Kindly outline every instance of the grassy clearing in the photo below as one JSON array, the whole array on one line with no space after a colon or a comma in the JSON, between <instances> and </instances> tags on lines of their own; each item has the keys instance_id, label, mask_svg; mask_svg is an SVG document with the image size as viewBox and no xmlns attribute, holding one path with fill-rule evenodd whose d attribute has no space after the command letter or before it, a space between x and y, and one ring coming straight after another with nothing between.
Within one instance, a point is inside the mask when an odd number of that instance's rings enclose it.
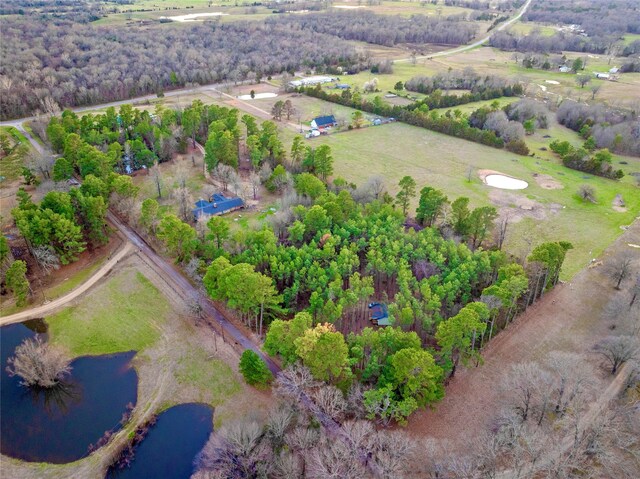
<instances>
[{"instance_id":1,"label":"grassy clearing","mask_svg":"<svg viewBox=\"0 0 640 479\"><path fill-rule=\"evenodd\" d=\"M35 133L32 128L30 122L23 122L22 126L26 132L27 131L36 142L43 146L47 146L46 145L42 138Z\"/></svg>"},{"instance_id":2,"label":"grassy clearing","mask_svg":"<svg viewBox=\"0 0 640 479\"><path fill-rule=\"evenodd\" d=\"M221 360L213 358L208 352L198 346L186 352L177 362L174 373L177 382L180 386L196 388L198 401L207 403L216 407L241 390L241 385L237 380L235 373L228 364Z\"/></svg>"},{"instance_id":3,"label":"grassy clearing","mask_svg":"<svg viewBox=\"0 0 640 479\"><path fill-rule=\"evenodd\" d=\"M11 181L20 177L24 161L27 155L17 150L23 149L22 145L26 145L29 151L31 147L30 143L23 134L14 127L0 127L0 131L7 133L10 137L10 141L12 141L15 148L14 152L4 157L0 158L0 177L4 177L4 181Z\"/></svg>"},{"instance_id":4,"label":"grassy clearing","mask_svg":"<svg viewBox=\"0 0 640 479\"><path fill-rule=\"evenodd\" d=\"M73 356L108 354L132 350L139 351L153 344L160 336L159 326L167 319L172 310L168 302L148 279L141 274L132 270L124 270L95 289L77 305L48 318L50 340L67 348Z\"/></svg>"},{"instance_id":5,"label":"grassy clearing","mask_svg":"<svg viewBox=\"0 0 640 479\"><path fill-rule=\"evenodd\" d=\"M559 31L554 27L538 23L530 22L517 22L509 28L513 32L525 35L529 35L532 31L537 30L544 36L552 36Z\"/></svg>"},{"instance_id":6,"label":"grassy clearing","mask_svg":"<svg viewBox=\"0 0 640 479\"><path fill-rule=\"evenodd\" d=\"M550 130L542 130L527 139L537 157L524 157L404 124L398 123L324 136L313 140L314 145L325 143L331 146L335 160L335 174L362 185L369 176L380 175L385 178L391 193L395 193L399 179L405 175L414 176L419 189L427 184L441 189L452 199L461 196L468 196L474 206L491 204L514 213L521 220L512 224L506 248L515 255L527 255L532 246L544 241L559 240L570 240L576 248L568 255L563 278L570 278L592 258L596 256L621 233L620 227L631 223L640 207L640 191L629 176L618 182L588 175L566 168L548 152L538 151L537 145L547 145L556 138L580 142L576 134L554 123ZM509 192L488 187L479 180L475 172L480 169L491 169L525 180L530 184L526 190ZM596 189L597 204L583 203L575 194L582 183L591 185ZM534 173L549 175L562 184L562 189L544 189L535 181ZM622 194L627 205L628 212L616 212L611 207L616 194ZM535 201L536 217L516 205L527 200ZM627 172L640 170L640 159L626 158L630 164L623 167ZM473 170L471 183L466 179L469 169ZM395 145L395 148L381 148L381 145Z\"/></svg>"}]
</instances>

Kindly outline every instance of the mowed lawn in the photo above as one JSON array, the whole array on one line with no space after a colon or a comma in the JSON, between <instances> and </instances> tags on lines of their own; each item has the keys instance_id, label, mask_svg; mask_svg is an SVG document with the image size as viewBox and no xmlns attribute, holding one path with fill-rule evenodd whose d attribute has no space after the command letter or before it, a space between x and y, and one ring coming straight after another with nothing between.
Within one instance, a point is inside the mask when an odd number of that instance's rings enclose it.
<instances>
[{"instance_id":1,"label":"mowed lawn","mask_svg":"<svg viewBox=\"0 0 640 479\"><path fill-rule=\"evenodd\" d=\"M565 168L556 159L525 157L400 123L396 123L325 136L309 141L314 146L325 143L331 146L335 160L334 174L361 185L372 175L380 175L385 178L388 189L395 195L398 182L404 175L411 175L416 181L419 189L427 185L442 189L451 200L461 196L469 197L473 206L492 204L509 208L524 217L510 227L506 249L519 256L526 255L535 245L545 241L568 240L576 247L568 255L564 270L563 279L570 278L601 252L621 233L621 226L630 224L640 210L640 189L634 185L634 178L627 176L621 181L608 180ZM525 190L515 191L500 190L484 185L476 173L481 169L495 170L527 181L530 185ZM562 189L544 189L535 182L534 173L549 175L563 185ZM590 185L596 190L597 204L585 203L577 197L578 188L584 184ZM536 201L536 218L542 215L543 219L528 218L528 211L518 208L519 201ZM617 194L622 194L627 206L627 213L612 210L612 202ZM544 134L561 131L563 138L574 134L567 130L557 128L547 132L541 130L534 138L539 142ZM628 170L640 171L640 161L636 159L633 164L624 167ZM471 183L466 179L470 168L473 170ZM549 143L553 138L545 139Z\"/></svg>"},{"instance_id":2,"label":"mowed lawn","mask_svg":"<svg viewBox=\"0 0 640 479\"><path fill-rule=\"evenodd\" d=\"M120 272L93 290L76 305L48 318L50 340L67 348L73 356L108 354L132 350L140 351L156 342L159 338L161 333L159 326L168 318L172 310L170 304L147 278L132 269L127 269Z\"/></svg>"}]
</instances>

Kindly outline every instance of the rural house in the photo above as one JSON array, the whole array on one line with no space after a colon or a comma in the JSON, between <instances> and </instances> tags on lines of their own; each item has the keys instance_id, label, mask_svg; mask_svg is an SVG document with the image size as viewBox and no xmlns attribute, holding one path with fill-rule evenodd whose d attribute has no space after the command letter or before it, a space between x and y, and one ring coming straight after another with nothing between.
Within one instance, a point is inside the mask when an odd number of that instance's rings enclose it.
<instances>
[{"instance_id":1,"label":"rural house","mask_svg":"<svg viewBox=\"0 0 640 479\"><path fill-rule=\"evenodd\" d=\"M317 117L312 120L311 125L312 129L316 129L321 131L332 127L337 126L337 121L333 115L329 115L327 116L323 116Z\"/></svg>"},{"instance_id":2,"label":"rural house","mask_svg":"<svg viewBox=\"0 0 640 479\"><path fill-rule=\"evenodd\" d=\"M194 218L197 221L202 215L211 216L221 215L244 207L244 204L241 198L228 198L219 194L213 194L209 201L201 199L195 203L196 208L192 210Z\"/></svg>"}]
</instances>

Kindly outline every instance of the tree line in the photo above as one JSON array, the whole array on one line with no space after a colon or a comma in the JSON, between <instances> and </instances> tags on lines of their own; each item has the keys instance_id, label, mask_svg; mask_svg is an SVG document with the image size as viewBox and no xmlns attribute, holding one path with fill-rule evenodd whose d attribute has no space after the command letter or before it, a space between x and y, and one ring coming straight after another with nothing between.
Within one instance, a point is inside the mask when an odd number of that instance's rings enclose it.
<instances>
[{"instance_id":1,"label":"tree line","mask_svg":"<svg viewBox=\"0 0 640 479\"><path fill-rule=\"evenodd\" d=\"M485 120L487 115L498 109L496 104L489 108L483 107L469 115L464 114L459 110L448 110L443 114L429 108L429 102L439 103L456 102L458 97L453 94L451 100L445 100L449 95L441 96L438 91L434 92L432 101L429 97L407 106L390 105L377 96L370 100L364 97L358 92L343 91L342 93L330 93L318 86L314 87L301 87L297 91L320 99L375 114L396 119L405 123L496 148L506 148L515 153L526 155L530 153L522 138L524 131L521 125L516 125L517 122L507 123L508 128L503 128L499 126L485 128L486 122L473 121L482 115Z\"/></svg>"},{"instance_id":2,"label":"tree line","mask_svg":"<svg viewBox=\"0 0 640 479\"><path fill-rule=\"evenodd\" d=\"M439 73L430 77L426 76L417 76L413 77L405 83L405 88L410 91L414 91L428 95L437 90L454 90L459 89L470 90L470 94L479 94L487 97L479 98L482 100L492 99L502 96L515 96L523 94L522 86L518 83L495 75L479 75L472 67L468 67L462 70L455 70ZM469 101L479 101L474 99Z\"/></svg>"}]
</instances>

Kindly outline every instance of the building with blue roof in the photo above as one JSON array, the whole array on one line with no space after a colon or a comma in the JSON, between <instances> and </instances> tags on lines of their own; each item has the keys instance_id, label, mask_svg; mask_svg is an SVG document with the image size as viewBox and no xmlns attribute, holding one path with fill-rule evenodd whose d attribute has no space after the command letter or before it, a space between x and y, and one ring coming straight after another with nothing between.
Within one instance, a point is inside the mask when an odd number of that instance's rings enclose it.
<instances>
[{"instance_id":1,"label":"building with blue roof","mask_svg":"<svg viewBox=\"0 0 640 479\"><path fill-rule=\"evenodd\" d=\"M201 199L195 203L196 208L192 210L193 216L196 221L202 216L212 216L221 215L244 207L244 203L241 198L228 198L220 194L213 194L209 201Z\"/></svg>"},{"instance_id":2,"label":"building with blue roof","mask_svg":"<svg viewBox=\"0 0 640 479\"><path fill-rule=\"evenodd\" d=\"M311 128L321 130L337 126L338 123L333 115L329 115L325 116L322 116L314 118L311 123Z\"/></svg>"}]
</instances>

